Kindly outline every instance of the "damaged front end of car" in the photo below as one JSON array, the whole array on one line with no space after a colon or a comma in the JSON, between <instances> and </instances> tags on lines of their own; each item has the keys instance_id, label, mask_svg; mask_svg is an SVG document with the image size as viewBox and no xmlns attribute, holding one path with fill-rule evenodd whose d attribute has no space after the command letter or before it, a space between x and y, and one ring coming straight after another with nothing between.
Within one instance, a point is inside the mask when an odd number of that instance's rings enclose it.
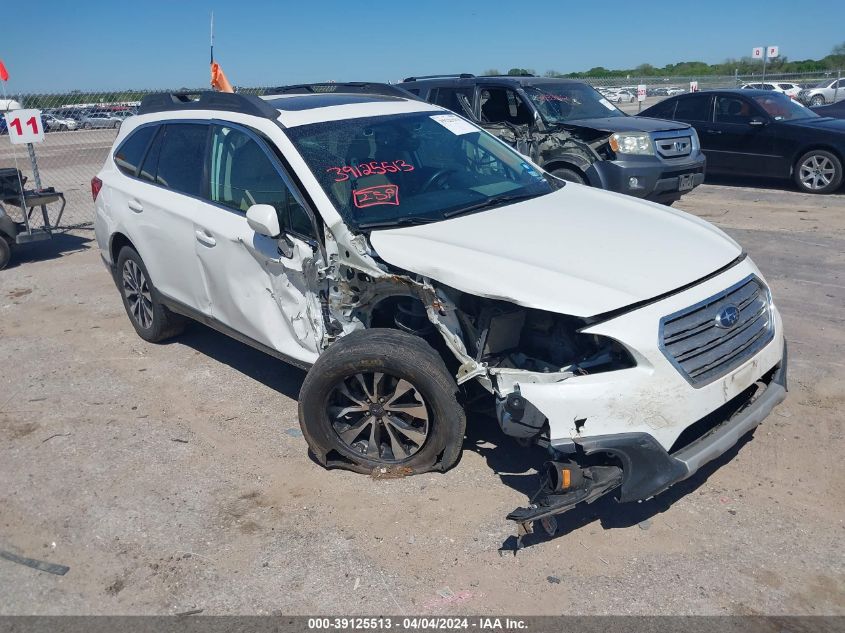
<instances>
[{"instance_id":1,"label":"damaged front end of car","mask_svg":"<svg viewBox=\"0 0 845 633\"><path fill-rule=\"evenodd\" d=\"M585 319L517 305L505 300L481 297L446 286L426 277L405 271L380 260L363 235L348 235L348 248L340 247L329 234L327 245L329 265L320 275L327 285L323 297L326 322L324 348L340 337L363 328L396 328L423 338L443 356L466 400L495 415L501 430L524 446L535 444L547 447L554 459L544 466L544 485L532 499L531 510L519 509L507 517L523 525L564 511L581 502L593 500L619 486L622 478L622 468L611 460L574 454L568 457L550 446L549 420L522 392L522 384L556 384L568 379L633 367L637 364L630 351L612 338L580 332L590 324ZM576 432L582 421L574 420ZM328 466L350 467L333 463Z\"/></svg>"}]
</instances>

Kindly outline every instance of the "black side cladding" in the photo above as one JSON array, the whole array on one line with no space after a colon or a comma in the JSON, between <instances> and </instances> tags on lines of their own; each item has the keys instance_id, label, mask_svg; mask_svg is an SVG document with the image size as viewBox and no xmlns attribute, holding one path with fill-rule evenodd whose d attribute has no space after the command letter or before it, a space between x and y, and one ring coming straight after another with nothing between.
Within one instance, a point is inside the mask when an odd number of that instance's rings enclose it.
<instances>
[{"instance_id":1,"label":"black side cladding","mask_svg":"<svg viewBox=\"0 0 845 633\"><path fill-rule=\"evenodd\" d=\"M138 114L174 111L207 110L234 112L276 120L280 113L272 106L265 101L254 95L208 91L198 93L156 93L147 95L142 99Z\"/></svg>"}]
</instances>

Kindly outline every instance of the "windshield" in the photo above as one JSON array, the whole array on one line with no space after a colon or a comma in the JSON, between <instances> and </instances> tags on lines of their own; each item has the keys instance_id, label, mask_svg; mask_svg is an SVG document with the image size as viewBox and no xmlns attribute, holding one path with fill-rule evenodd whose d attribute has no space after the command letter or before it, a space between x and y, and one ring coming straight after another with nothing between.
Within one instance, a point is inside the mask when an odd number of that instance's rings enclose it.
<instances>
[{"instance_id":1,"label":"windshield","mask_svg":"<svg viewBox=\"0 0 845 633\"><path fill-rule=\"evenodd\" d=\"M286 131L324 190L346 222L357 228L383 228L402 224L437 221L458 214L549 193L554 189L551 183L523 157L487 133L454 114L427 112L325 122L286 129Z\"/></svg>"},{"instance_id":2,"label":"windshield","mask_svg":"<svg viewBox=\"0 0 845 633\"><path fill-rule=\"evenodd\" d=\"M626 116L593 88L585 84L575 83L525 85L524 90L546 122L552 124L582 119Z\"/></svg>"},{"instance_id":3,"label":"windshield","mask_svg":"<svg viewBox=\"0 0 845 633\"><path fill-rule=\"evenodd\" d=\"M758 95L753 97L754 101L764 109L768 115L777 121L785 121L818 117L819 115L804 106L781 93L773 93L765 95Z\"/></svg>"}]
</instances>

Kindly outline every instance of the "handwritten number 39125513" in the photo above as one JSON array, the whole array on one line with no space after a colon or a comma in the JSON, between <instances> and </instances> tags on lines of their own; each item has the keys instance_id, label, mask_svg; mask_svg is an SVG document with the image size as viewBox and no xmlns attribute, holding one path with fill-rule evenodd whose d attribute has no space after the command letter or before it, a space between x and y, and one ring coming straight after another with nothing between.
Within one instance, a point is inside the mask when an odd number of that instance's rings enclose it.
<instances>
[{"instance_id":1,"label":"handwritten number 39125513","mask_svg":"<svg viewBox=\"0 0 845 633\"><path fill-rule=\"evenodd\" d=\"M333 172L335 176L335 182L342 182L348 180L350 175L356 178L373 175L384 175L389 173L406 172L414 171L414 167L402 159L391 161L372 161L359 164L355 166L329 167L325 172Z\"/></svg>"}]
</instances>

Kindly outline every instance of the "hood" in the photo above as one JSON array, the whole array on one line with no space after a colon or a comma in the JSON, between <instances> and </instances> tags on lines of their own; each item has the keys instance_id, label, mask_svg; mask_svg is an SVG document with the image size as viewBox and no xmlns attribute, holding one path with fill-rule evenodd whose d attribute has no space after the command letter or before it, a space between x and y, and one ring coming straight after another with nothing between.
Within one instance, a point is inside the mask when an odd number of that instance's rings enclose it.
<instances>
[{"instance_id":1,"label":"hood","mask_svg":"<svg viewBox=\"0 0 845 633\"><path fill-rule=\"evenodd\" d=\"M823 116L823 112L818 112L821 116L818 118L813 118L801 119L793 121L782 121L778 123L807 128L823 130L845 135L845 120Z\"/></svg>"},{"instance_id":2,"label":"hood","mask_svg":"<svg viewBox=\"0 0 845 633\"><path fill-rule=\"evenodd\" d=\"M689 125L684 123L659 119L652 119L644 117L630 116L620 117L611 117L580 119L566 122L563 126L579 127L602 130L609 132L652 132L682 130L689 129Z\"/></svg>"},{"instance_id":3,"label":"hood","mask_svg":"<svg viewBox=\"0 0 845 633\"><path fill-rule=\"evenodd\" d=\"M728 264L742 253L738 244L709 223L671 208L569 182L557 192L519 203L430 224L373 231L369 240L379 256L386 262L470 294L507 301L528 307L581 317L593 316L659 296L702 278Z\"/></svg>"}]
</instances>

